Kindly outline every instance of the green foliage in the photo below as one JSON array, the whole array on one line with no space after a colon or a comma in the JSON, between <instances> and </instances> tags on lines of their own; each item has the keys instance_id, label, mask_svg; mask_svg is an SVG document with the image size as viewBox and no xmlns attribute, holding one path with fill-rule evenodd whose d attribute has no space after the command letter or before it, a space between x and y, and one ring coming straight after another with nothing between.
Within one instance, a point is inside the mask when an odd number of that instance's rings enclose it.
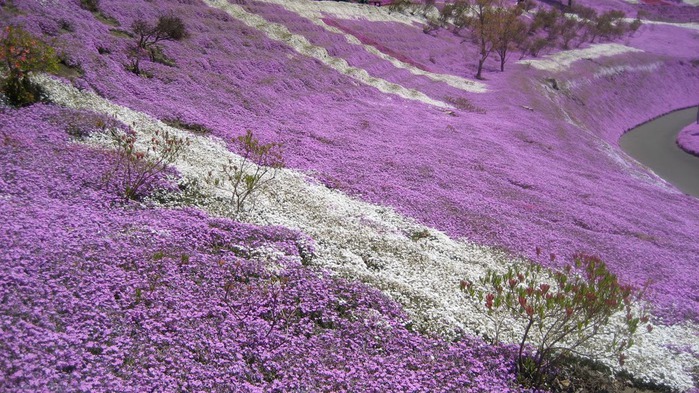
<instances>
[{"instance_id":1,"label":"green foliage","mask_svg":"<svg viewBox=\"0 0 699 393\"><path fill-rule=\"evenodd\" d=\"M172 41L178 41L187 37L188 33L185 25L181 18L171 15L160 16L155 25L141 19L134 21L132 25L132 30L138 38L137 47L145 49L154 45L161 41L171 40Z\"/></svg>"},{"instance_id":2,"label":"green foliage","mask_svg":"<svg viewBox=\"0 0 699 393\"><path fill-rule=\"evenodd\" d=\"M553 271L534 264L512 266L504 273L490 271L476 284L466 281L461 281L461 288L471 299L476 300L484 306L484 314L496 324L495 341L499 341L505 315L509 314L521 325L523 333L518 337L511 337L520 343L517 361L518 375L523 382L539 386L544 376L563 356L576 355L591 357L612 354L623 364L625 350L633 345L633 337L641 323L648 323L647 315L635 315L633 304L642 297L642 292L620 284L617 278L598 257L578 253L574 258L574 266L568 266L562 271ZM579 351L580 347L595 337L606 337L608 345L598 354ZM529 354L524 350L530 346L534 348L533 353Z\"/></svg>"},{"instance_id":3,"label":"green foliage","mask_svg":"<svg viewBox=\"0 0 699 393\"><path fill-rule=\"evenodd\" d=\"M642 25L642 21L638 17L635 19L629 24L628 29L630 33L631 34L637 31Z\"/></svg>"},{"instance_id":4,"label":"green foliage","mask_svg":"<svg viewBox=\"0 0 699 393\"><path fill-rule=\"evenodd\" d=\"M132 26L133 33L137 40L134 46L128 50L129 63L126 67L128 70L138 75L145 74L140 66L140 59L148 57L151 61L174 67L175 62L164 54L161 47L157 44L162 41L179 41L188 37L189 35L185 25L181 18L173 15L160 16L156 24L153 24L142 19L138 19L133 22Z\"/></svg>"},{"instance_id":5,"label":"green foliage","mask_svg":"<svg viewBox=\"0 0 699 393\"><path fill-rule=\"evenodd\" d=\"M231 200L234 210L237 215L244 213L250 210L254 204L256 195L275 177L278 170L284 167L284 162L281 151L282 147L280 143L262 143L248 130L245 135L237 137L233 142L242 158L238 161L229 160L228 164L223 166L220 177L209 173L207 181L215 186L224 188L231 192Z\"/></svg>"},{"instance_id":6,"label":"green foliage","mask_svg":"<svg viewBox=\"0 0 699 393\"><path fill-rule=\"evenodd\" d=\"M154 136L146 144L146 151L139 151L136 146L136 135L134 131L122 132L112 129L111 134L113 142L116 146L116 160L113 168L105 175L105 182L116 187L126 200L137 200L154 185L158 178L182 153L185 147L189 145L189 140L172 136L168 132L156 131Z\"/></svg>"},{"instance_id":7,"label":"green foliage","mask_svg":"<svg viewBox=\"0 0 699 393\"><path fill-rule=\"evenodd\" d=\"M80 7L86 10L94 13L99 12L99 10L100 0L80 0Z\"/></svg>"},{"instance_id":8,"label":"green foliage","mask_svg":"<svg viewBox=\"0 0 699 393\"><path fill-rule=\"evenodd\" d=\"M166 118L162 120L162 121L169 126L193 132L193 133L203 135L211 134L212 130L203 125L198 123L193 123L187 122L178 117L175 118Z\"/></svg>"},{"instance_id":9,"label":"green foliage","mask_svg":"<svg viewBox=\"0 0 699 393\"><path fill-rule=\"evenodd\" d=\"M396 12L402 12L413 8L416 4L411 0L393 0L389 6L389 11Z\"/></svg>"},{"instance_id":10,"label":"green foliage","mask_svg":"<svg viewBox=\"0 0 699 393\"><path fill-rule=\"evenodd\" d=\"M557 10L552 8L548 10L544 9L540 9L534 14L534 18L529 27L529 32L533 33L541 29L548 31L556 26L557 21L561 15Z\"/></svg>"},{"instance_id":11,"label":"green foliage","mask_svg":"<svg viewBox=\"0 0 699 393\"><path fill-rule=\"evenodd\" d=\"M446 25L451 24L458 30L465 27L465 23L468 19L467 18L470 8L470 4L465 0L457 0L453 2L445 3L441 9L438 22L442 25Z\"/></svg>"},{"instance_id":12,"label":"green foliage","mask_svg":"<svg viewBox=\"0 0 699 393\"><path fill-rule=\"evenodd\" d=\"M438 20L430 22L436 25L449 26L455 34L462 34L465 30L469 33L472 41L478 45L478 66L476 78L482 79L482 72L485 62L493 51L500 57L500 67L502 72L510 53L525 40L528 29L521 17L524 8L520 6L508 6L503 0L474 0L470 2L466 0L460 0L453 3L447 3L442 7Z\"/></svg>"},{"instance_id":13,"label":"green foliage","mask_svg":"<svg viewBox=\"0 0 699 393\"><path fill-rule=\"evenodd\" d=\"M500 70L504 71L506 62L511 53L516 50L520 50L520 58L530 55L536 57L547 48L559 46L568 50L573 43L579 46L588 41L593 42L597 39L615 40L628 33L633 33L642 25L639 18L630 23L624 22L624 12L612 9L599 15L593 8L577 5L568 7L571 13L577 16L571 17L554 8L540 8L532 15L523 16L523 11L531 9L534 5L531 0L518 1L516 6L502 0L456 0L444 4L441 8L438 18L430 18L423 31L428 34L439 28L448 28L458 36L467 31L464 41L478 44L478 65L476 78L481 79L483 67L490 54L494 52L498 55L500 62Z\"/></svg>"},{"instance_id":14,"label":"green foliage","mask_svg":"<svg viewBox=\"0 0 699 393\"><path fill-rule=\"evenodd\" d=\"M53 48L34 37L20 27L8 26L4 30L0 40L0 69L3 74L0 84L3 92L11 104L15 106L25 106L37 102L40 98L40 90L30 82L31 74L37 72L54 72L58 70L59 61Z\"/></svg>"},{"instance_id":15,"label":"green foliage","mask_svg":"<svg viewBox=\"0 0 699 393\"><path fill-rule=\"evenodd\" d=\"M596 19L592 29L593 33L592 42L595 37L599 36L609 40L617 39L624 35L628 29L628 24L623 20L626 14L622 11L616 10L610 10L599 15Z\"/></svg>"},{"instance_id":16,"label":"green foliage","mask_svg":"<svg viewBox=\"0 0 699 393\"><path fill-rule=\"evenodd\" d=\"M427 229L421 229L423 230L415 231L411 232L409 236L411 240L416 241L416 242L422 239L428 239L433 237Z\"/></svg>"},{"instance_id":17,"label":"green foliage","mask_svg":"<svg viewBox=\"0 0 699 393\"><path fill-rule=\"evenodd\" d=\"M519 46L526 39L527 31L527 27L525 23L520 17L523 11L522 7L502 7L494 9L493 22L496 27L494 34L495 45L495 50L498 55L500 60L501 72L504 72L504 67L509 54Z\"/></svg>"}]
</instances>

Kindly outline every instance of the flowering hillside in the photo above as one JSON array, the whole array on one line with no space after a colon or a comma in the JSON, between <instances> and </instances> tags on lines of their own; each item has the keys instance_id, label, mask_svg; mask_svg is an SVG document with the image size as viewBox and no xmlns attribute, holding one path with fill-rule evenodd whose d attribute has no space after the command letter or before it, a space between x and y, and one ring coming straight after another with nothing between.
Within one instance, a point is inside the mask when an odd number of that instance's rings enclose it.
<instances>
[{"instance_id":1,"label":"flowering hillside","mask_svg":"<svg viewBox=\"0 0 699 393\"><path fill-rule=\"evenodd\" d=\"M602 359L612 370L629 372L636 380L687 392L697 388L699 294L699 200L678 191L624 154L617 141L626 130L671 110L699 105L699 7L688 4L579 1L603 9L622 9L631 17L641 10L649 20L638 31L615 42L598 42L521 59L514 53L501 73L497 57L486 61L483 81L475 80L477 45L444 29L425 32L425 18L364 4L304 0L188 1L102 0L95 12L72 0L0 2L0 26L19 26L53 46L63 66L59 76L32 75L46 102L22 108L0 107L0 250L0 359L1 391L306 391L491 392L519 391L512 346L486 344L479 336L492 337L493 326L459 290L459 282L527 258L552 267L561 267L578 251L600 256L622 281L646 290L655 329L639 336L622 368L614 359ZM152 179L157 191L137 201L125 201L107 178L124 158L108 143L109 127L132 130L143 155L162 130L190 141L170 167ZM264 143L281 142L286 165L245 215L232 210L230 191L211 184L209 175L240 158L234 139L250 130ZM156 52L138 53L134 21L157 21L162 15L178 15L188 30L186 38L159 42ZM693 152L695 128L689 127L677 140Z\"/></svg>"}]
</instances>

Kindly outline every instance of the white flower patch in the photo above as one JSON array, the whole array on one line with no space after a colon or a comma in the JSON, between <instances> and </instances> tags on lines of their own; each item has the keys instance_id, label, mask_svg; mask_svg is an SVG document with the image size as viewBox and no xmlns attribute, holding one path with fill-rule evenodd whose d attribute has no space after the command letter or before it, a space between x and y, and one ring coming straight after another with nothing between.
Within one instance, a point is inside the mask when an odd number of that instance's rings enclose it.
<instances>
[{"instance_id":1,"label":"white flower patch","mask_svg":"<svg viewBox=\"0 0 699 393\"><path fill-rule=\"evenodd\" d=\"M259 196L258 208L246 218L257 225L278 225L300 230L311 236L316 241L316 255L311 264L341 276L359 280L382 291L400 303L418 326L450 337L456 328L474 334L492 331L493 325L481 314L482 305L473 305L459 289L459 281L463 279L478 280L489 268L502 269L514 262L498 251L463 241L454 240L437 230L423 226L389 208L360 201L311 181L298 171L286 169L279 172L268 190ZM170 127L150 116L113 103L92 93L81 92L69 85L44 75L37 75L33 79L44 88L49 100L59 105L75 109L86 109L109 115L133 127L140 139L147 140L158 130L164 130L177 137L188 137L191 141L173 166L186 178L197 180L205 199L197 205L213 214L228 215L232 208L227 206L225 191L207 185L204 180L210 171L215 171L230 159L239 160L238 156L227 150L222 141L211 137L196 135ZM691 368L696 365L695 353L699 353L696 324L686 323L667 327L659 325L649 334L640 334L626 364L626 369L637 378L662 383L684 391L693 387ZM276 250L257 250L262 256L277 257ZM592 349L599 344L591 343Z\"/></svg>"},{"instance_id":2,"label":"white flower patch","mask_svg":"<svg viewBox=\"0 0 699 393\"><path fill-rule=\"evenodd\" d=\"M290 10L307 15L313 15L319 19L324 13L342 19L352 19L373 22L395 22L410 25L417 23L424 22L420 18L396 12L389 12L387 7L378 7L370 5L346 2L330 1L285 0L261 0L265 2L281 5Z\"/></svg>"},{"instance_id":3,"label":"white flower patch","mask_svg":"<svg viewBox=\"0 0 699 393\"><path fill-rule=\"evenodd\" d=\"M350 17L343 14L326 10L339 9L364 10L368 9L375 11L367 13L372 15L383 14L390 18L390 22L405 21L407 17L402 14L397 14L403 16L391 16L397 13L388 13L385 8L369 7L350 3L331 3L338 5L331 7L321 7L317 4L323 4L327 2L315 2L311 3L305 2L301 6L298 2L292 1L270 0L261 0L265 2L276 4L296 13L330 32L344 36L347 42L361 47L369 53L391 63L394 67L407 70L414 75L423 76L435 81L445 83L453 87L469 92L481 93L488 91L484 83L452 75L429 72L408 64L382 52L373 46L362 43L358 38L326 23L322 19L324 13L329 13L343 19L357 19L375 21L371 19L361 17L368 12L364 11ZM417 29L413 23L409 25ZM425 23L424 19L419 23ZM338 6L342 4L346 6Z\"/></svg>"},{"instance_id":4,"label":"white flower patch","mask_svg":"<svg viewBox=\"0 0 699 393\"><path fill-rule=\"evenodd\" d=\"M531 60L522 60L517 62L520 64L528 64L536 69L555 72L566 70L576 61L584 59L593 59L634 52L643 52L642 50L619 44L613 43L606 43L602 44L595 44L588 48L562 51L548 56L544 59Z\"/></svg>"},{"instance_id":5,"label":"white flower patch","mask_svg":"<svg viewBox=\"0 0 699 393\"><path fill-rule=\"evenodd\" d=\"M291 32L283 25L270 22L258 15L246 11L243 7L230 3L226 0L203 0L207 5L220 9L249 26L263 32L271 39L285 43L301 54L315 59L345 75L349 76L365 84L376 88L384 93L397 95L403 98L418 101L441 108L452 108L449 104L433 99L415 89L408 89L402 86L377 77L371 76L366 70L350 66L346 60L330 55L325 48L315 45L302 36Z\"/></svg>"},{"instance_id":6,"label":"white flower patch","mask_svg":"<svg viewBox=\"0 0 699 393\"><path fill-rule=\"evenodd\" d=\"M683 23L675 22L670 22L650 20L642 20L642 24L649 24L662 25L678 27L688 29L695 30L699 30L699 23L687 22ZM699 6L699 0L684 0L687 1L692 1L695 3L689 3L695 6ZM625 19L630 22L635 19Z\"/></svg>"},{"instance_id":7,"label":"white flower patch","mask_svg":"<svg viewBox=\"0 0 699 393\"><path fill-rule=\"evenodd\" d=\"M636 65L620 65L607 67L603 67L594 73L593 78L598 79L604 77L619 75L624 73L631 72L653 72L659 69L663 64L662 62L654 62L649 64L634 66Z\"/></svg>"},{"instance_id":8,"label":"white flower patch","mask_svg":"<svg viewBox=\"0 0 699 393\"><path fill-rule=\"evenodd\" d=\"M656 71L663 66L663 62L653 62L648 64L636 65L632 65L624 64L620 65L599 67L595 73L590 77L569 80L564 83L565 88L570 89L575 89L595 83L598 79L606 77L612 77L626 73L650 73Z\"/></svg>"}]
</instances>

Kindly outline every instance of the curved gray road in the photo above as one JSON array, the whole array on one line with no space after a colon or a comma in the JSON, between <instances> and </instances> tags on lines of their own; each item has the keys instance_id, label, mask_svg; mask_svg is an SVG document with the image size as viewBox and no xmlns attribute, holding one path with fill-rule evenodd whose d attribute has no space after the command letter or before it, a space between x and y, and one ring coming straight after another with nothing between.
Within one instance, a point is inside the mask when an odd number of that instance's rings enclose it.
<instances>
[{"instance_id":1,"label":"curved gray road","mask_svg":"<svg viewBox=\"0 0 699 393\"><path fill-rule=\"evenodd\" d=\"M688 154L679 148L676 143L677 134L685 127L693 122L697 121L698 115L698 108L694 107L669 113L647 123L641 125L625 133L620 139L619 144L624 151L680 190L687 194L699 197L699 157Z\"/></svg>"}]
</instances>

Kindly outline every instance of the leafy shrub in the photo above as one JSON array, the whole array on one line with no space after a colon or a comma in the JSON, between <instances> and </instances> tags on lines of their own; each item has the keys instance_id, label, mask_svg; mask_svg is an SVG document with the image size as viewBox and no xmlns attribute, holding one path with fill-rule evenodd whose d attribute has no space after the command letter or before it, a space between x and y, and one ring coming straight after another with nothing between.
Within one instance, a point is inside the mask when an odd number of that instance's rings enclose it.
<instances>
[{"instance_id":1,"label":"leafy shrub","mask_svg":"<svg viewBox=\"0 0 699 393\"><path fill-rule=\"evenodd\" d=\"M181 154L184 148L189 145L189 140L172 136L168 132L156 131L155 136L148 141L146 151L139 151L136 147L136 135L133 130L123 131L111 129L110 134L116 147L116 160L112 169L105 175L105 183L115 186L126 200L137 200L153 189L158 178Z\"/></svg>"},{"instance_id":2,"label":"leafy shrub","mask_svg":"<svg viewBox=\"0 0 699 393\"><path fill-rule=\"evenodd\" d=\"M215 186L223 187L231 192L231 200L236 214L244 213L250 210L255 201L255 197L270 181L274 179L278 170L284 167L284 162L281 151L282 147L280 143L262 143L248 130L244 136L239 136L234 140L234 144L241 156L241 160L237 162L230 161L222 169L222 177L217 177L210 173L207 180Z\"/></svg>"},{"instance_id":3,"label":"leafy shrub","mask_svg":"<svg viewBox=\"0 0 699 393\"><path fill-rule=\"evenodd\" d=\"M504 274L489 270L477 285L465 280L461 282L461 288L472 299L476 299L485 306L485 314L496 324L495 341L499 341L500 330L504 320L501 310L510 315L523 325L523 333L517 340L519 344L517 369L520 380L538 387L546 373L556 366L563 356L578 355L593 357L608 353L615 355L622 365L624 360L624 351L633 345L633 337L641 323L647 323L649 318L645 314L639 317L633 312L633 303L641 297L642 293L619 283L617 277L607 269L605 263L596 257L578 253L574 258L574 267L569 265L562 271L553 271L534 264L512 266ZM579 348L593 338L602 336L609 338L607 347L599 354L582 353ZM530 355L524 350L531 345L535 351Z\"/></svg>"},{"instance_id":4,"label":"leafy shrub","mask_svg":"<svg viewBox=\"0 0 699 393\"><path fill-rule=\"evenodd\" d=\"M40 89L30 81L30 75L35 72L55 72L58 68L59 61L53 48L34 37L20 27L7 26L4 30L0 42L0 69L5 75L0 81L1 88L10 103L15 106L25 106L37 102L40 98Z\"/></svg>"},{"instance_id":5,"label":"leafy shrub","mask_svg":"<svg viewBox=\"0 0 699 393\"><path fill-rule=\"evenodd\" d=\"M141 19L136 20L132 25L132 29L138 38L137 46L141 48L145 49L154 45L161 41L168 41L166 40L177 41L181 40L189 36L185 24L179 17L170 15L159 16L158 22L154 25Z\"/></svg>"},{"instance_id":6,"label":"leafy shrub","mask_svg":"<svg viewBox=\"0 0 699 393\"><path fill-rule=\"evenodd\" d=\"M555 9L545 10L547 9L541 9L537 10L531 23L529 27L529 32L532 33L536 32L540 29L543 29L544 31L548 31L556 27L559 17L561 17L560 12Z\"/></svg>"},{"instance_id":7,"label":"leafy shrub","mask_svg":"<svg viewBox=\"0 0 699 393\"><path fill-rule=\"evenodd\" d=\"M94 13L99 12L99 10L100 0L80 0L80 6L81 8Z\"/></svg>"},{"instance_id":8,"label":"leafy shrub","mask_svg":"<svg viewBox=\"0 0 699 393\"><path fill-rule=\"evenodd\" d=\"M140 65L140 60L145 57L149 57L151 61L156 62L170 66L174 66L174 61L166 56L162 51L161 47L156 44L162 41L178 41L188 37L188 33L185 24L179 17L171 15L160 16L156 25L141 19L134 21L132 28L134 35L137 39L136 44L130 49L128 54L130 61L127 67L128 70L139 75L143 74Z\"/></svg>"},{"instance_id":9,"label":"leafy shrub","mask_svg":"<svg viewBox=\"0 0 699 393\"><path fill-rule=\"evenodd\" d=\"M414 1L408 0L394 0L390 3L389 7L389 11L396 12L403 12L407 10L412 9L415 5Z\"/></svg>"},{"instance_id":10,"label":"leafy shrub","mask_svg":"<svg viewBox=\"0 0 699 393\"><path fill-rule=\"evenodd\" d=\"M616 10L610 10L599 15L596 19L592 29L592 36L591 41L592 43L597 36L610 40L617 39L627 32L628 28L628 24L623 20L626 14L622 11Z\"/></svg>"}]
</instances>

